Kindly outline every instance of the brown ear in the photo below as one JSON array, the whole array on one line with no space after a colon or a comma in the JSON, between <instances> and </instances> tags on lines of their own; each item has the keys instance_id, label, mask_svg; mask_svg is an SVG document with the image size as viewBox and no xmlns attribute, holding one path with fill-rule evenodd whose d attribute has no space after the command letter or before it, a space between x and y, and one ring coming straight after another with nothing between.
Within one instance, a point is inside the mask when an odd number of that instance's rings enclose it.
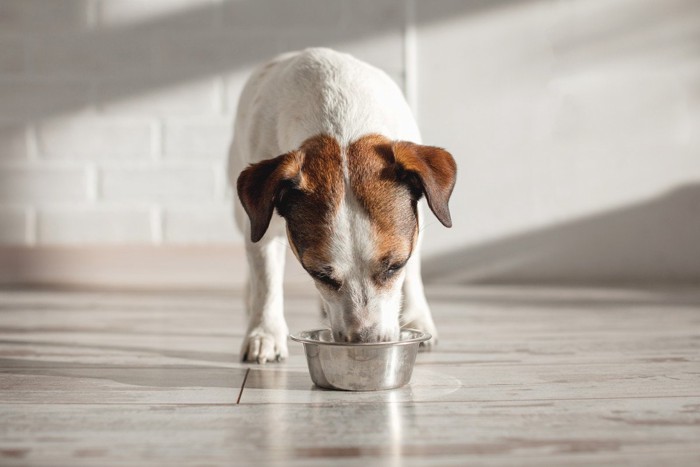
<instances>
[{"instance_id":1,"label":"brown ear","mask_svg":"<svg viewBox=\"0 0 700 467\"><path fill-rule=\"evenodd\" d=\"M237 180L237 192L243 206L251 222L251 241L256 242L260 240L267 230L276 204L281 184L286 180L293 180L299 176L301 168L302 154L296 150L292 152L267 160L252 164L242 171Z\"/></svg>"},{"instance_id":2,"label":"brown ear","mask_svg":"<svg viewBox=\"0 0 700 467\"><path fill-rule=\"evenodd\" d=\"M450 153L441 148L421 145L409 142L399 141L392 145L395 160L401 170L416 177L421 190L425 194L428 205L440 222L447 227L451 227L452 223L448 203L456 181L456 164Z\"/></svg>"}]
</instances>

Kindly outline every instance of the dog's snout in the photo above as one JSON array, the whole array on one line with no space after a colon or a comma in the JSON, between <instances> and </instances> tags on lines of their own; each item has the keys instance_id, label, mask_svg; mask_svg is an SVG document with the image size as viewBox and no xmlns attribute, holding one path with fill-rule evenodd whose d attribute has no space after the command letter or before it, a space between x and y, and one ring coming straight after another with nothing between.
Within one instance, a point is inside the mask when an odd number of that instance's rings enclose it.
<instances>
[{"instance_id":1,"label":"dog's snout","mask_svg":"<svg viewBox=\"0 0 700 467\"><path fill-rule=\"evenodd\" d=\"M334 331L333 333L335 342L364 343L391 341L393 337L390 333L381 331L378 325L374 325L361 328L344 331Z\"/></svg>"},{"instance_id":2,"label":"dog's snout","mask_svg":"<svg viewBox=\"0 0 700 467\"><path fill-rule=\"evenodd\" d=\"M376 342L380 340L379 334L377 331L377 326L370 326L358 330L349 334L349 341L353 343Z\"/></svg>"}]
</instances>

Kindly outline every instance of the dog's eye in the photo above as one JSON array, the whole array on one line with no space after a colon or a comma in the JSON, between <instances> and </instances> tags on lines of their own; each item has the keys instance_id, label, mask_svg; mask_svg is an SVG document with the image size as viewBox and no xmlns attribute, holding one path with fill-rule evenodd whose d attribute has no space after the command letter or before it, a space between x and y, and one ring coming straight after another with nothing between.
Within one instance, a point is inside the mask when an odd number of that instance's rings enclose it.
<instances>
[{"instance_id":1,"label":"dog's eye","mask_svg":"<svg viewBox=\"0 0 700 467\"><path fill-rule=\"evenodd\" d=\"M316 280L331 288L336 291L339 290L342 285L342 283L329 275L329 272L325 271L316 271L308 270L309 274Z\"/></svg>"},{"instance_id":2,"label":"dog's eye","mask_svg":"<svg viewBox=\"0 0 700 467\"><path fill-rule=\"evenodd\" d=\"M408 259L405 260L400 262L394 263L388 266L387 271L393 274L403 268L407 263Z\"/></svg>"},{"instance_id":3,"label":"dog's eye","mask_svg":"<svg viewBox=\"0 0 700 467\"><path fill-rule=\"evenodd\" d=\"M404 262L390 264L377 276L380 283L383 283L388 281L398 272L406 265L406 261L402 261Z\"/></svg>"}]
</instances>

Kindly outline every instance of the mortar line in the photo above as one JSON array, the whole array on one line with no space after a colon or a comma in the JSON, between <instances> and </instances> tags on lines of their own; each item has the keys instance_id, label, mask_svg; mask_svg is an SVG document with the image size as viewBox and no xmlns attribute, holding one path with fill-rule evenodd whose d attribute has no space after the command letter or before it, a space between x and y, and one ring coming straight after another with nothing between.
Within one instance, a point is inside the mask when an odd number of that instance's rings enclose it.
<instances>
[{"instance_id":1,"label":"mortar line","mask_svg":"<svg viewBox=\"0 0 700 467\"><path fill-rule=\"evenodd\" d=\"M406 99L414 115L414 119L418 119L417 74L417 39L416 22L415 18L416 14L416 7L415 0L406 0L404 6L404 28L403 32L404 48L404 83Z\"/></svg>"}]
</instances>

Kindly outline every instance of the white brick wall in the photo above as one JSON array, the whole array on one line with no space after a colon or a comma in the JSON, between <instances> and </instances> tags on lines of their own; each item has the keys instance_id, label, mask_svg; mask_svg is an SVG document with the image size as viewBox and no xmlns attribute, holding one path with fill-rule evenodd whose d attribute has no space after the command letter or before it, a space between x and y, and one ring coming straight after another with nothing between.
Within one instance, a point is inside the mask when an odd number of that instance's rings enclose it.
<instances>
[{"instance_id":1,"label":"white brick wall","mask_svg":"<svg viewBox=\"0 0 700 467\"><path fill-rule=\"evenodd\" d=\"M139 91L144 85L144 79L135 79L103 82L97 85L97 102L101 111L107 114L130 116L138 116L149 115L157 117L180 116L198 116L218 114L221 108L222 102L219 79L206 78L194 82L171 84L152 90L146 95L142 95Z\"/></svg>"},{"instance_id":2,"label":"white brick wall","mask_svg":"<svg viewBox=\"0 0 700 467\"><path fill-rule=\"evenodd\" d=\"M85 208L68 207L70 208L50 208L42 209L38 212L37 225L37 241L42 244L56 245L85 244L150 243L153 239L151 227L151 210L140 208L89 207Z\"/></svg>"},{"instance_id":3,"label":"white brick wall","mask_svg":"<svg viewBox=\"0 0 700 467\"><path fill-rule=\"evenodd\" d=\"M21 73L25 67L25 44L21 39L14 37L4 37L0 39L0 73L7 74L14 74Z\"/></svg>"},{"instance_id":4,"label":"white brick wall","mask_svg":"<svg viewBox=\"0 0 700 467\"><path fill-rule=\"evenodd\" d=\"M43 165L35 167L8 167L0 169L0 203L34 206L40 205L69 204L84 203L88 198L88 186L87 169L79 167L65 167L47 166Z\"/></svg>"},{"instance_id":5,"label":"white brick wall","mask_svg":"<svg viewBox=\"0 0 700 467\"><path fill-rule=\"evenodd\" d=\"M334 46L381 66L401 84L403 80L403 0L367 0L355 5L349 1L304 0L303 6L295 2L226 0L0 0L0 244L58 245L139 243L233 243L242 241L231 219L232 191L226 186L225 167L238 96L251 68L279 52L316 45Z\"/></svg>"},{"instance_id":6,"label":"white brick wall","mask_svg":"<svg viewBox=\"0 0 700 467\"><path fill-rule=\"evenodd\" d=\"M1 0L0 5L0 30L4 33L34 33L38 31L42 33L71 32L84 30L87 26L90 7L89 0L59 0L55 1L37 0Z\"/></svg>"},{"instance_id":7,"label":"white brick wall","mask_svg":"<svg viewBox=\"0 0 700 467\"><path fill-rule=\"evenodd\" d=\"M28 48L27 60L29 69L38 75L48 75L54 77L76 78L87 77L98 77L109 79L126 76L143 76L150 68L153 61L153 53L150 36L143 34L135 33L130 35L116 38L109 35L88 40L82 35L41 36L33 38Z\"/></svg>"},{"instance_id":8,"label":"white brick wall","mask_svg":"<svg viewBox=\"0 0 700 467\"><path fill-rule=\"evenodd\" d=\"M328 46L353 54L387 71L417 104L418 118L426 142L450 148L460 165L460 178L452 205L455 228L447 231L430 220L427 253L476 248L488 242L661 196L665 191L700 181L700 102L697 91L700 63L696 41L700 20L700 2L689 0L654 1L482 2L447 0L0 0L0 244L130 244L240 243L230 217L232 194L225 184L225 163L238 96L252 67L278 53L310 46ZM674 263L671 256L659 250L658 257ZM696 211L685 217L700 218Z\"/></svg>"},{"instance_id":9,"label":"white brick wall","mask_svg":"<svg viewBox=\"0 0 700 467\"><path fill-rule=\"evenodd\" d=\"M130 119L108 118L100 116L82 117L73 118L61 118L39 123L36 130L37 134L37 149L43 158L54 160L109 161L113 162L150 160L155 136L155 130L152 121L147 119Z\"/></svg>"},{"instance_id":10,"label":"white brick wall","mask_svg":"<svg viewBox=\"0 0 700 467\"><path fill-rule=\"evenodd\" d=\"M99 25L103 27L131 27L145 23L150 27L157 27L159 31L166 30L184 31L188 30L195 31L209 31L216 23L220 15L218 7L218 0L100 0L97 5L97 20Z\"/></svg>"},{"instance_id":11,"label":"white brick wall","mask_svg":"<svg viewBox=\"0 0 700 467\"><path fill-rule=\"evenodd\" d=\"M146 203L151 204L182 204L193 205L202 204L207 205L216 203L216 193L217 189L216 170L212 167L201 167L196 165L175 167L159 164L155 166L123 168L102 168L98 192L98 198L110 202Z\"/></svg>"},{"instance_id":12,"label":"white brick wall","mask_svg":"<svg viewBox=\"0 0 700 467\"><path fill-rule=\"evenodd\" d=\"M167 208L164 214L163 238L166 243L209 243L240 241L242 238L234 224L230 208L210 208L206 209L194 208L187 209L177 208Z\"/></svg>"},{"instance_id":13,"label":"white brick wall","mask_svg":"<svg viewBox=\"0 0 700 467\"><path fill-rule=\"evenodd\" d=\"M163 140L163 157L167 160L208 160L221 162L226 157L231 140L231 136L233 125L232 119L225 117L205 117L203 118L176 118L168 119L164 126Z\"/></svg>"},{"instance_id":14,"label":"white brick wall","mask_svg":"<svg viewBox=\"0 0 700 467\"><path fill-rule=\"evenodd\" d=\"M18 245L26 243L28 239L26 238L27 224L27 214L25 210L20 208L6 207L2 207L0 210L0 240L3 244Z\"/></svg>"},{"instance_id":15,"label":"white brick wall","mask_svg":"<svg viewBox=\"0 0 700 467\"><path fill-rule=\"evenodd\" d=\"M321 35L332 33L342 27L345 10L343 1L305 0L303 8L294 2L282 2L271 0L262 0L257 2L226 2L223 12L223 19L227 27L237 30L246 31L263 31L271 34L304 31L310 31ZM356 10L347 12L350 16L362 13Z\"/></svg>"},{"instance_id":16,"label":"white brick wall","mask_svg":"<svg viewBox=\"0 0 700 467\"><path fill-rule=\"evenodd\" d=\"M17 122L0 122L0 162L17 161L27 160L28 156L28 130L25 124Z\"/></svg>"},{"instance_id":17,"label":"white brick wall","mask_svg":"<svg viewBox=\"0 0 700 467\"><path fill-rule=\"evenodd\" d=\"M7 119L41 120L43 115L51 116L69 111L82 110L90 107L91 86L88 81L55 79L42 76L21 77L13 74L9 77L0 76L0 118Z\"/></svg>"}]
</instances>

